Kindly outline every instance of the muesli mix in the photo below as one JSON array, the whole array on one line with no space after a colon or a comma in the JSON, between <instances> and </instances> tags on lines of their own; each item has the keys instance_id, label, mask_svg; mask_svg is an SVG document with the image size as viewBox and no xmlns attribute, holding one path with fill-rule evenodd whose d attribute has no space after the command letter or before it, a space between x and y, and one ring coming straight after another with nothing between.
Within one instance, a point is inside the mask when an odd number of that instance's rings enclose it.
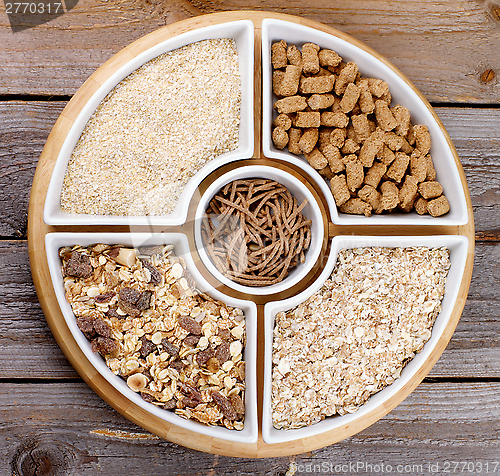
<instances>
[{"instance_id":1,"label":"muesli mix","mask_svg":"<svg viewBox=\"0 0 500 476\"><path fill-rule=\"evenodd\" d=\"M96 244L88 247L77 246L61 248L59 254L61 259L65 293L75 315L78 327L91 342L92 350L100 353L113 373L123 378L131 390L140 394L144 400L187 419L193 419L208 425L222 425L229 429L241 430L244 426L245 364L243 357L245 342L245 316L241 309L231 307L198 291L186 268L184 260L174 254L172 245L151 246L134 249L117 245Z\"/></svg>"},{"instance_id":2,"label":"muesli mix","mask_svg":"<svg viewBox=\"0 0 500 476\"><path fill-rule=\"evenodd\" d=\"M412 125L408 108L398 104L391 106L392 98L387 82L380 79L362 77L355 62L346 62L333 50L321 48L313 43L304 43L301 50L282 40L271 45L271 60L273 69L272 84L273 92L279 99L273 104L278 114L273 123L272 138L274 145L279 149L287 148L290 153L297 155L303 154L311 165L330 182L333 197L341 212L369 216L397 210L407 212L414 210L419 214L429 214L435 217L448 213L450 206L438 181L430 153L431 139L428 127L422 124Z\"/></svg>"},{"instance_id":3,"label":"muesli mix","mask_svg":"<svg viewBox=\"0 0 500 476\"><path fill-rule=\"evenodd\" d=\"M433 324L440 311L445 289L446 276L450 267L449 252L444 248L411 247L407 248L368 248L346 249L341 251L333 273L320 290L294 309L276 314L273 340L272 383L272 420L276 429L294 429L317 423L329 416L353 413L373 395L399 378L404 367L424 346L431 336Z\"/></svg>"}]
</instances>

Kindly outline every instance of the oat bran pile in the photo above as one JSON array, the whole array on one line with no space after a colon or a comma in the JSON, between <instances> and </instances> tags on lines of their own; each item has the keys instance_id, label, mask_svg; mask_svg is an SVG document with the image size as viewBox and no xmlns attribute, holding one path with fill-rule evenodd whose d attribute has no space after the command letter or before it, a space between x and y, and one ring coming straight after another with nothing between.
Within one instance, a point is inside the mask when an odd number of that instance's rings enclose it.
<instances>
[{"instance_id":1,"label":"oat bran pile","mask_svg":"<svg viewBox=\"0 0 500 476\"><path fill-rule=\"evenodd\" d=\"M101 103L88 122L70 158L61 193L61 210L70 213L131 216L162 215L172 212L187 182L209 161L238 147L241 95L241 82L235 41L231 39L212 39L193 43L158 56L132 73L117 85Z\"/></svg>"}]
</instances>

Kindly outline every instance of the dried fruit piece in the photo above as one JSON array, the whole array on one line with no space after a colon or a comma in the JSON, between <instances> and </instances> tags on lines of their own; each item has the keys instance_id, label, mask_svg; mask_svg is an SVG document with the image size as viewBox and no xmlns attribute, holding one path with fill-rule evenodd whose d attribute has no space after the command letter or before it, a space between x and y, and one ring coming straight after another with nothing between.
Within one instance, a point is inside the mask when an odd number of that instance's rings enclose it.
<instances>
[{"instance_id":1,"label":"dried fruit piece","mask_svg":"<svg viewBox=\"0 0 500 476\"><path fill-rule=\"evenodd\" d=\"M179 360L175 360L169 364L169 368L171 368L175 370L179 373L186 367L186 364Z\"/></svg>"},{"instance_id":2,"label":"dried fruit piece","mask_svg":"<svg viewBox=\"0 0 500 476\"><path fill-rule=\"evenodd\" d=\"M125 319L126 317L119 314L118 314L117 310L112 308L108 310L106 314L108 318L114 318L121 319Z\"/></svg>"},{"instance_id":3,"label":"dried fruit piece","mask_svg":"<svg viewBox=\"0 0 500 476\"><path fill-rule=\"evenodd\" d=\"M94 320L92 318L88 317L78 317L76 320L77 325L80 330L85 334L87 338L91 338L95 336L94 326L93 324Z\"/></svg>"},{"instance_id":4,"label":"dried fruit piece","mask_svg":"<svg viewBox=\"0 0 500 476\"><path fill-rule=\"evenodd\" d=\"M118 343L113 339L102 336L99 336L91 342L91 347L93 352L98 352L103 355L111 354L118 349Z\"/></svg>"},{"instance_id":5,"label":"dried fruit piece","mask_svg":"<svg viewBox=\"0 0 500 476\"><path fill-rule=\"evenodd\" d=\"M142 344L139 352L142 358L146 358L150 353L156 350L156 346L149 340L144 335L141 339Z\"/></svg>"},{"instance_id":6,"label":"dried fruit piece","mask_svg":"<svg viewBox=\"0 0 500 476\"><path fill-rule=\"evenodd\" d=\"M93 325L95 332L101 336L109 338L111 337L111 330L107 323L102 320L103 319L97 318L93 320Z\"/></svg>"},{"instance_id":7,"label":"dried fruit piece","mask_svg":"<svg viewBox=\"0 0 500 476\"><path fill-rule=\"evenodd\" d=\"M135 304L135 306L138 310L142 311L148 309L150 306L151 298L153 293L150 291L146 291L142 292L139 298Z\"/></svg>"},{"instance_id":8,"label":"dried fruit piece","mask_svg":"<svg viewBox=\"0 0 500 476\"><path fill-rule=\"evenodd\" d=\"M227 342L222 342L221 344L217 346L215 353L215 356L221 365L225 363L226 361L230 359L230 344Z\"/></svg>"},{"instance_id":9,"label":"dried fruit piece","mask_svg":"<svg viewBox=\"0 0 500 476\"><path fill-rule=\"evenodd\" d=\"M179 353L179 348L176 346L166 338L163 338L161 342L164 351L168 353L170 355L174 357L176 357Z\"/></svg>"},{"instance_id":10,"label":"dried fruit piece","mask_svg":"<svg viewBox=\"0 0 500 476\"><path fill-rule=\"evenodd\" d=\"M227 341L232 341L232 336L229 330L225 328L219 328L218 333L218 334L222 340Z\"/></svg>"},{"instance_id":11,"label":"dried fruit piece","mask_svg":"<svg viewBox=\"0 0 500 476\"><path fill-rule=\"evenodd\" d=\"M215 357L211 357L207 362L207 364L206 365L208 370L214 374L215 374L219 371L220 367L220 363L219 362Z\"/></svg>"},{"instance_id":12,"label":"dried fruit piece","mask_svg":"<svg viewBox=\"0 0 500 476\"><path fill-rule=\"evenodd\" d=\"M187 383L181 383L180 390L183 394L187 396L187 400L183 403L189 407L195 407L202 402L202 394L191 385Z\"/></svg>"},{"instance_id":13,"label":"dried fruit piece","mask_svg":"<svg viewBox=\"0 0 500 476\"><path fill-rule=\"evenodd\" d=\"M139 316L142 311L135 306L137 302L141 296L141 292L133 288L125 287L120 290L119 294L119 298L118 305L121 310L127 314L133 317Z\"/></svg>"},{"instance_id":14,"label":"dried fruit piece","mask_svg":"<svg viewBox=\"0 0 500 476\"><path fill-rule=\"evenodd\" d=\"M229 400L223 396L218 392L212 392L212 399L216 402L223 414L225 418L231 421L236 420L237 416L236 412Z\"/></svg>"},{"instance_id":15,"label":"dried fruit piece","mask_svg":"<svg viewBox=\"0 0 500 476\"><path fill-rule=\"evenodd\" d=\"M244 416L245 412L245 408L244 403L241 397L237 394L234 394L229 396L229 400L231 404L237 415L237 419L241 419Z\"/></svg>"},{"instance_id":16,"label":"dried fruit piece","mask_svg":"<svg viewBox=\"0 0 500 476\"><path fill-rule=\"evenodd\" d=\"M202 327L200 324L190 317L186 316L182 316L178 318L178 322L181 327L188 332L195 335L201 335L202 331Z\"/></svg>"},{"instance_id":17,"label":"dried fruit piece","mask_svg":"<svg viewBox=\"0 0 500 476\"><path fill-rule=\"evenodd\" d=\"M215 351L212 347L208 347L207 349L201 351L197 354L196 355L196 359L197 363L201 366L205 366L210 358L211 358L215 355Z\"/></svg>"},{"instance_id":18,"label":"dried fruit piece","mask_svg":"<svg viewBox=\"0 0 500 476\"><path fill-rule=\"evenodd\" d=\"M132 317L136 317L140 315L141 311L139 310L133 305L125 301L118 300L118 305L121 311L131 316Z\"/></svg>"},{"instance_id":19,"label":"dried fruit piece","mask_svg":"<svg viewBox=\"0 0 500 476\"><path fill-rule=\"evenodd\" d=\"M145 246L139 247L139 251L141 255L148 256L150 256L162 254L164 247L164 246L159 245L155 245L153 246Z\"/></svg>"},{"instance_id":20,"label":"dried fruit piece","mask_svg":"<svg viewBox=\"0 0 500 476\"><path fill-rule=\"evenodd\" d=\"M119 295L119 297L121 301L126 302L131 304L135 304L139 298L141 294L141 292L133 288L128 287L124 287L120 290Z\"/></svg>"},{"instance_id":21,"label":"dried fruit piece","mask_svg":"<svg viewBox=\"0 0 500 476\"><path fill-rule=\"evenodd\" d=\"M166 410L172 410L176 408L177 406L177 399L174 397L164 403L163 408Z\"/></svg>"},{"instance_id":22,"label":"dried fruit piece","mask_svg":"<svg viewBox=\"0 0 500 476\"><path fill-rule=\"evenodd\" d=\"M147 260L142 261L144 267L150 272L151 277L150 282L154 283L155 284L160 284L161 282L161 275L157 268L149 261Z\"/></svg>"},{"instance_id":23,"label":"dried fruit piece","mask_svg":"<svg viewBox=\"0 0 500 476\"><path fill-rule=\"evenodd\" d=\"M106 303L110 301L115 295L115 293L113 292L108 292L99 295L94 298L95 302L98 303Z\"/></svg>"},{"instance_id":24,"label":"dried fruit piece","mask_svg":"<svg viewBox=\"0 0 500 476\"><path fill-rule=\"evenodd\" d=\"M152 403L157 400L149 393L141 391L140 394L142 399L147 402L150 403Z\"/></svg>"},{"instance_id":25,"label":"dried fruit piece","mask_svg":"<svg viewBox=\"0 0 500 476\"><path fill-rule=\"evenodd\" d=\"M196 346L200 338L200 336L198 335L189 334L183 341L183 343L189 346Z\"/></svg>"},{"instance_id":26,"label":"dried fruit piece","mask_svg":"<svg viewBox=\"0 0 500 476\"><path fill-rule=\"evenodd\" d=\"M86 279L92 275L93 271L89 256L78 252L74 251L71 253L71 257L66 264L64 270L66 275Z\"/></svg>"}]
</instances>

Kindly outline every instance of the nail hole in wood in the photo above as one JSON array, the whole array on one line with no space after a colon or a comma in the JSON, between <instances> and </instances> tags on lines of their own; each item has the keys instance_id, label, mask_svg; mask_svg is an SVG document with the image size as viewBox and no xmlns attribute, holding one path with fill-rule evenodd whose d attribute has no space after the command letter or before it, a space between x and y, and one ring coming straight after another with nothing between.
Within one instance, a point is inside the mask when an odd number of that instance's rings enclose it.
<instances>
[{"instance_id":1,"label":"nail hole in wood","mask_svg":"<svg viewBox=\"0 0 500 476\"><path fill-rule=\"evenodd\" d=\"M495 77L495 72L491 69L486 69L481 75L481 81L484 83L488 83L492 81Z\"/></svg>"},{"instance_id":2,"label":"nail hole in wood","mask_svg":"<svg viewBox=\"0 0 500 476\"><path fill-rule=\"evenodd\" d=\"M498 21L500 21L500 6L498 5L493 5L490 9L491 14L494 19Z\"/></svg>"}]
</instances>

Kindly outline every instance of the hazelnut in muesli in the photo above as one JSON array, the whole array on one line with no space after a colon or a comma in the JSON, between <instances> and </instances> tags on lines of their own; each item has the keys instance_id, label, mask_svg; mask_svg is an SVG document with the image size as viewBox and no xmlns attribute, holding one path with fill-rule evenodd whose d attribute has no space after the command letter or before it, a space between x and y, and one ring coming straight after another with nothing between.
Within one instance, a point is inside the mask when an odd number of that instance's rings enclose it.
<instances>
[{"instance_id":1,"label":"hazelnut in muesli","mask_svg":"<svg viewBox=\"0 0 500 476\"><path fill-rule=\"evenodd\" d=\"M113 373L123 378L131 390L140 394L144 400L163 409L173 411L183 418L196 420L204 424L224 426L229 429L242 430L244 425L245 364L243 357L246 336L244 312L240 309L231 307L197 290L195 283L188 273L183 259L174 255L172 245L149 246L135 249L118 245L97 244L87 247L78 246L61 248L58 253L62 261L65 295L72 308L79 328L91 343L92 351L100 353Z\"/></svg>"}]
</instances>

